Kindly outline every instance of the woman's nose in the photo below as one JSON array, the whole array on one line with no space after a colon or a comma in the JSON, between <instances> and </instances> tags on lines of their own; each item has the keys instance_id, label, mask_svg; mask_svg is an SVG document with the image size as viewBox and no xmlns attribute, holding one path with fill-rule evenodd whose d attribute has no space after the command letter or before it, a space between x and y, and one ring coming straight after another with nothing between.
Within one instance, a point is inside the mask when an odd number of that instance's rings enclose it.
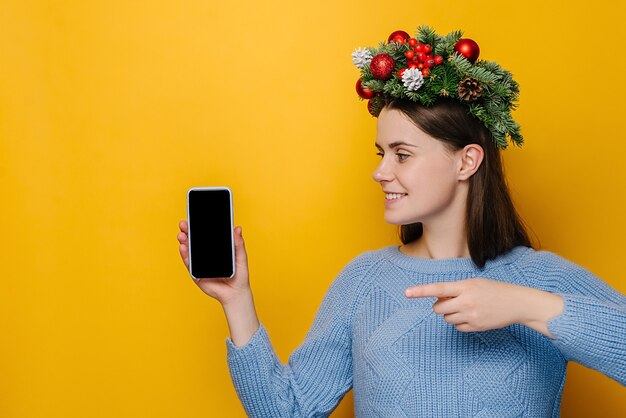
<instances>
[{"instance_id":1,"label":"woman's nose","mask_svg":"<svg viewBox=\"0 0 626 418\"><path fill-rule=\"evenodd\" d=\"M387 170L382 161L381 162L373 173L372 176L375 182L389 181L391 177L389 170Z\"/></svg>"}]
</instances>

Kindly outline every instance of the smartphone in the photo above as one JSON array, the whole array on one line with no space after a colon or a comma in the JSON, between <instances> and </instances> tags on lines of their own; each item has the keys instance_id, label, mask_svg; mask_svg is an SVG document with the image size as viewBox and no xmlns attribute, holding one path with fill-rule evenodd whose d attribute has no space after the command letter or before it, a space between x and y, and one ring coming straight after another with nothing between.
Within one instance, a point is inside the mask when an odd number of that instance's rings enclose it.
<instances>
[{"instance_id":1,"label":"smartphone","mask_svg":"<svg viewBox=\"0 0 626 418\"><path fill-rule=\"evenodd\" d=\"M232 278L235 273L235 260L233 226L233 215L232 192L228 187L195 187L188 190L187 195L187 202L189 257L190 274L194 279L207 278Z\"/></svg>"}]
</instances>

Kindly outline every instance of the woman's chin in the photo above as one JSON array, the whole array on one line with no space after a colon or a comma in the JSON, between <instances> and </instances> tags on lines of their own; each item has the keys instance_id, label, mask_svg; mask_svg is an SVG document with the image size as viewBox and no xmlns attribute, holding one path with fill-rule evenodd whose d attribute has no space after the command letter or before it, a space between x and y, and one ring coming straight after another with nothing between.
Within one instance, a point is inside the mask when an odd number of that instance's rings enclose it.
<instances>
[{"instance_id":1,"label":"woman's chin","mask_svg":"<svg viewBox=\"0 0 626 418\"><path fill-rule=\"evenodd\" d=\"M393 216L392 214L386 213L385 212L384 218L387 223L394 225L405 225L409 223L406 219L403 219L397 216Z\"/></svg>"}]
</instances>

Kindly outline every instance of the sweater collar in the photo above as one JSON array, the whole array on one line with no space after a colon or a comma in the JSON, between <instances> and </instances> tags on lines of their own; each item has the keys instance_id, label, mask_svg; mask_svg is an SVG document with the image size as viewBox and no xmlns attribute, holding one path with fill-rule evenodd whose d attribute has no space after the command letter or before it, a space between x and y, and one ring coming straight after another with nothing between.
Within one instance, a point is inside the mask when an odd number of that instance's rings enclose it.
<instances>
[{"instance_id":1,"label":"sweater collar","mask_svg":"<svg viewBox=\"0 0 626 418\"><path fill-rule=\"evenodd\" d=\"M483 271L495 268L502 265L511 264L529 251L534 251L532 248L520 246L513 248L512 250L486 262L485 266L481 269L469 258L428 259L415 257L402 253L399 246L389 246L382 249L384 257L394 264L402 268L424 273L443 273L456 271L460 272Z\"/></svg>"}]
</instances>

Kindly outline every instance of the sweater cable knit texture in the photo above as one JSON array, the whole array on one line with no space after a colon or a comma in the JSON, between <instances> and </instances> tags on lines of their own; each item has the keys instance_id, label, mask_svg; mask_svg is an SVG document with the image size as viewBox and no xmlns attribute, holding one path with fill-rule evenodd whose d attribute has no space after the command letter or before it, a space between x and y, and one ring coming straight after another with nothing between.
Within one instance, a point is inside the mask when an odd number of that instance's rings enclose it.
<instances>
[{"instance_id":1,"label":"sweater cable knit texture","mask_svg":"<svg viewBox=\"0 0 626 418\"><path fill-rule=\"evenodd\" d=\"M577 361L626 385L626 298L586 270L552 253L519 247L490 261L481 270L469 259L422 259L403 254L395 245L359 255L343 269L330 287L304 342L294 351L285 365L277 358L263 324L245 346L237 347L227 339L228 362L234 385L248 415L252 417L327 417L349 389L353 388L356 417L559 417L567 361ZM434 298L408 299L403 294L407 287L437 282L461 280L480 277L536 288L560 295L564 301L564 311L547 325L555 340L519 324L490 331L463 333L432 312Z\"/></svg>"}]
</instances>

